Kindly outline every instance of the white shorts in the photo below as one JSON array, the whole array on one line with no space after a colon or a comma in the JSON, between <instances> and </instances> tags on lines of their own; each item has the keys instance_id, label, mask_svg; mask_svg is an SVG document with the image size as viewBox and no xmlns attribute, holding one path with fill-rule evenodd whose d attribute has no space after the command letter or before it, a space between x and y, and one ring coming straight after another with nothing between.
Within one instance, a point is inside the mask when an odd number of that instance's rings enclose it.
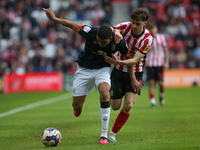
<instances>
[{"instance_id":1,"label":"white shorts","mask_svg":"<svg viewBox=\"0 0 200 150\"><path fill-rule=\"evenodd\" d=\"M90 93L96 83L97 88L99 84L105 82L106 82L110 85L111 85L110 76L110 67L104 67L100 69L87 69L79 66L78 65L77 70L74 76L73 87L73 96L81 96L88 95Z\"/></svg>"}]
</instances>

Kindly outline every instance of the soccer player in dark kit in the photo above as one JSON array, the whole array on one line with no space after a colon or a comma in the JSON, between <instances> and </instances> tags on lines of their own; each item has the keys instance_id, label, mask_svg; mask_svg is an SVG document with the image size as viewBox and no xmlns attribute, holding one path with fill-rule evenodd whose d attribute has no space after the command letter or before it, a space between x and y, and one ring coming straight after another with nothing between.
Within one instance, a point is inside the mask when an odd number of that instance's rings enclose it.
<instances>
[{"instance_id":1,"label":"soccer player in dark kit","mask_svg":"<svg viewBox=\"0 0 200 150\"><path fill-rule=\"evenodd\" d=\"M73 86L73 102L74 114L77 118L81 114L83 105L85 101L86 97L91 91L95 83L98 89L100 96L100 105L101 127L100 144L108 144L107 138L108 124L109 126L110 110L109 94L110 86L110 77L111 65L104 60L104 55L110 56L117 51L125 55L128 53L128 49L124 40L117 40L120 42L117 44L115 44L113 32L109 26L102 26L99 28L86 25L80 25L76 23L56 17L54 13L51 9L43 9L46 13L47 17L53 21L63 25L73 30L86 39L84 51L80 53L77 61L78 65L77 70L74 77ZM132 85L137 89L140 83L136 79L133 73L132 78ZM130 67L130 72L133 72L132 67Z\"/></svg>"}]
</instances>

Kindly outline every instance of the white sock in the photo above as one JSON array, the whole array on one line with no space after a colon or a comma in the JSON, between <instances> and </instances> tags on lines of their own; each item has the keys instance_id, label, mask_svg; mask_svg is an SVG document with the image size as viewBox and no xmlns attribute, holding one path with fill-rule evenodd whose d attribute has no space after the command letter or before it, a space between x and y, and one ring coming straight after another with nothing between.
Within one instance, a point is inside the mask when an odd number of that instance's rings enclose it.
<instances>
[{"instance_id":1,"label":"white sock","mask_svg":"<svg viewBox=\"0 0 200 150\"><path fill-rule=\"evenodd\" d=\"M109 134L109 137L114 137L115 139L116 134L117 133L115 133L111 130Z\"/></svg>"},{"instance_id":2,"label":"white sock","mask_svg":"<svg viewBox=\"0 0 200 150\"><path fill-rule=\"evenodd\" d=\"M156 104L156 102L155 98L151 98L150 100L152 104Z\"/></svg>"},{"instance_id":3,"label":"white sock","mask_svg":"<svg viewBox=\"0 0 200 150\"><path fill-rule=\"evenodd\" d=\"M160 93L159 96L163 98L164 97L164 93Z\"/></svg>"},{"instance_id":4,"label":"white sock","mask_svg":"<svg viewBox=\"0 0 200 150\"><path fill-rule=\"evenodd\" d=\"M102 127L102 131L100 137L106 137L107 139L107 134L109 122L110 114L110 107L108 108L100 108L101 123Z\"/></svg>"}]
</instances>

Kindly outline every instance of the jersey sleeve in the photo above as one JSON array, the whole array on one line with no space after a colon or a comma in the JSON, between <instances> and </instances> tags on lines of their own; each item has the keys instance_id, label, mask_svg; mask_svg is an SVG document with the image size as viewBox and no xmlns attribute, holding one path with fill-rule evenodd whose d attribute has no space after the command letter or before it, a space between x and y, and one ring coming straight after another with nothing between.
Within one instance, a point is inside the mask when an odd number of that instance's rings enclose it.
<instances>
[{"instance_id":1,"label":"jersey sleeve","mask_svg":"<svg viewBox=\"0 0 200 150\"><path fill-rule=\"evenodd\" d=\"M124 39L122 40L121 40L117 46L118 50L118 52L119 50L121 54L126 55L128 52L128 47Z\"/></svg>"},{"instance_id":2,"label":"jersey sleeve","mask_svg":"<svg viewBox=\"0 0 200 150\"><path fill-rule=\"evenodd\" d=\"M96 38L96 35L98 28L94 27L92 27L85 25L80 25L79 30L78 28L78 33L87 40L93 39Z\"/></svg>"},{"instance_id":3,"label":"jersey sleeve","mask_svg":"<svg viewBox=\"0 0 200 150\"><path fill-rule=\"evenodd\" d=\"M141 42L141 46L139 47L139 51L144 54L146 55L149 51L153 43L153 39L154 38L151 37L147 38Z\"/></svg>"},{"instance_id":4,"label":"jersey sleeve","mask_svg":"<svg viewBox=\"0 0 200 150\"><path fill-rule=\"evenodd\" d=\"M130 22L124 22L113 26L114 28L118 30L122 33L124 33L129 26L130 24Z\"/></svg>"}]
</instances>

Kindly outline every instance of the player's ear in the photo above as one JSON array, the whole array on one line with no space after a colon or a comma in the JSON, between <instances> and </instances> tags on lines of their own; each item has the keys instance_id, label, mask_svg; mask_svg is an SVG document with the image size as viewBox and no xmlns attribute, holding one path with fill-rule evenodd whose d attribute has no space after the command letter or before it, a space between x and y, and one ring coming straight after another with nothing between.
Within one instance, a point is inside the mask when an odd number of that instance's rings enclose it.
<instances>
[{"instance_id":1,"label":"player's ear","mask_svg":"<svg viewBox=\"0 0 200 150\"><path fill-rule=\"evenodd\" d=\"M147 21L144 21L144 26L146 26L147 25Z\"/></svg>"},{"instance_id":2,"label":"player's ear","mask_svg":"<svg viewBox=\"0 0 200 150\"><path fill-rule=\"evenodd\" d=\"M111 35L110 40L111 42L113 38L113 37Z\"/></svg>"}]
</instances>

